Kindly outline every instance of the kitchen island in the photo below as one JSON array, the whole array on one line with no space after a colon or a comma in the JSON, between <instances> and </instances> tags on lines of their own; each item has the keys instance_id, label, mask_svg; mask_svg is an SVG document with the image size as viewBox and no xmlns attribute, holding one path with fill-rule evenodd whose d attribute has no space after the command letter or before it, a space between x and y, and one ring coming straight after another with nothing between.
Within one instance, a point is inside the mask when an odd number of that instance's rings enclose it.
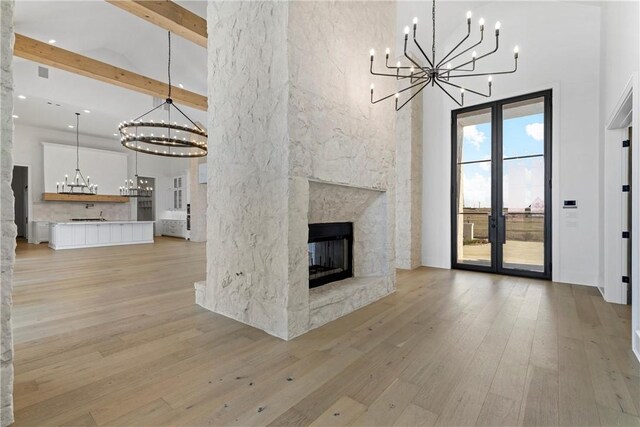
<instances>
[{"instance_id":1,"label":"kitchen island","mask_svg":"<svg viewBox=\"0 0 640 427\"><path fill-rule=\"evenodd\" d=\"M139 244L154 243L154 221L74 221L72 222L63 222L51 223L50 228L49 247L57 250L64 249Z\"/></svg>"}]
</instances>

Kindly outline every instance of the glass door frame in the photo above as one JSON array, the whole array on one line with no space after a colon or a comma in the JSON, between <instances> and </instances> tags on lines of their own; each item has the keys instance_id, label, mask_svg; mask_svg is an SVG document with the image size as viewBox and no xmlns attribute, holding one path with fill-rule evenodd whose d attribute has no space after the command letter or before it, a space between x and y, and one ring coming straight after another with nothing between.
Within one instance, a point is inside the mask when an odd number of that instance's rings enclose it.
<instances>
[{"instance_id":1,"label":"glass door frame","mask_svg":"<svg viewBox=\"0 0 640 427\"><path fill-rule=\"evenodd\" d=\"M541 91L462 108L451 111L451 190L450 194L451 210L451 267L455 269L468 270L551 280L552 268L552 145L552 89ZM544 180L545 184L544 195L545 199L544 216L544 271L536 271L507 268L503 267L503 250L502 243L506 238L505 217L503 213L503 152L503 106L536 98L544 98ZM491 266L486 266L462 263L458 262L458 210L457 189L458 150L457 115L485 109L491 109L491 142L492 146L491 165L491 195L492 213L488 225L488 235L491 246Z\"/></svg>"}]
</instances>

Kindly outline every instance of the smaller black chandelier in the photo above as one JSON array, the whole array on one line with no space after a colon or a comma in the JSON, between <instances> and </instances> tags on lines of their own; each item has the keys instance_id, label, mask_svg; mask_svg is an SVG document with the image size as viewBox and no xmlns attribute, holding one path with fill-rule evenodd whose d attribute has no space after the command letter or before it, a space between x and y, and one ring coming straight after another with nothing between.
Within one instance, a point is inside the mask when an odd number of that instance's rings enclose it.
<instances>
[{"instance_id":1,"label":"smaller black chandelier","mask_svg":"<svg viewBox=\"0 0 640 427\"><path fill-rule=\"evenodd\" d=\"M151 197L153 192L153 188L146 185L149 181L141 180L138 174L138 154L136 150L135 157L135 174L133 180L129 179L124 179L124 185L119 188L119 192L121 196L134 197L134 198L141 197Z\"/></svg>"},{"instance_id":2,"label":"smaller black chandelier","mask_svg":"<svg viewBox=\"0 0 640 427\"><path fill-rule=\"evenodd\" d=\"M56 190L58 194L77 194L94 195L98 193L98 184L90 184L90 179L89 175L85 181L79 167L79 119L80 113L76 113L76 166L74 178L69 182L68 177L65 173L64 182L56 182Z\"/></svg>"},{"instance_id":3,"label":"smaller black chandelier","mask_svg":"<svg viewBox=\"0 0 640 427\"><path fill-rule=\"evenodd\" d=\"M171 33L168 32L169 51L168 58L168 98L161 104L133 120L120 123L118 128L121 138L121 145L137 152L169 157L203 157L207 155L207 133L187 116L173 101L171 97ZM144 118L159 108L165 108L167 112L167 121L163 120L159 122ZM190 124L179 125L177 121L171 122L171 114L173 108Z\"/></svg>"}]
</instances>

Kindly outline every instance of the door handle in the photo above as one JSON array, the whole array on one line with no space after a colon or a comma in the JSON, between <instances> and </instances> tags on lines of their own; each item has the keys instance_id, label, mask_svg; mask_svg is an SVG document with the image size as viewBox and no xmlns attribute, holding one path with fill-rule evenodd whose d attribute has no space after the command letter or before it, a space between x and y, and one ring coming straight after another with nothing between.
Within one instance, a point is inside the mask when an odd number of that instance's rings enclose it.
<instances>
[{"instance_id":1,"label":"door handle","mask_svg":"<svg viewBox=\"0 0 640 427\"><path fill-rule=\"evenodd\" d=\"M493 243L493 237L494 231L496 227L495 217L492 215L488 215L488 226L489 224L488 231L488 241L489 243Z\"/></svg>"},{"instance_id":2,"label":"door handle","mask_svg":"<svg viewBox=\"0 0 640 427\"><path fill-rule=\"evenodd\" d=\"M500 214L500 220L501 222L499 230L501 239L500 239L502 244L506 244L506 217L504 214Z\"/></svg>"}]
</instances>

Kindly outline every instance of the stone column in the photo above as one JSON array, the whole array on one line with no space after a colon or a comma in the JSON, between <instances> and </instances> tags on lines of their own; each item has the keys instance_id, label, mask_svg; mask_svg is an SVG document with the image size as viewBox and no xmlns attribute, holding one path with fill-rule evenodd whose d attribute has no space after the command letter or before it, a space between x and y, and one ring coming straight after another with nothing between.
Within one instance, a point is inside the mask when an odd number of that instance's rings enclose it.
<instances>
[{"instance_id":1,"label":"stone column","mask_svg":"<svg viewBox=\"0 0 640 427\"><path fill-rule=\"evenodd\" d=\"M392 103L373 106L370 102L369 50L373 45L382 49L393 44L395 2L239 2L230 0L210 2L208 12L209 44L209 129L207 237L208 281L196 284L196 302L204 307L288 340L395 291L395 112ZM315 222L354 222L354 276L330 287L328 293L309 289L308 224ZM395 78L379 82L382 93L395 90Z\"/></svg>"},{"instance_id":2,"label":"stone column","mask_svg":"<svg viewBox=\"0 0 640 427\"><path fill-rule=\"evenodd\" d=\"M288 6L287 2L255 1L250 2L225 1L208 3L209 129L207 236L207 280L199 303L208 309L257 327L275 336L287 338L288 220L288 146L287 123L288 87L287 32Z\"/></svg>"},{"instance_id":3,"label":"stone column","mask_svg":"<svg viewBox=\"0 0 640 427\"><path fill-rule=\"evenodd\" d=\"M12 68L14 33L13 28L14 0L2 0L0 4L0 158L0 229L1 233L0 264L0 288L1 298L0 315L1 321L0 364L0 391L1 397L0 401L1 425L6 426L13 422L13 342L11 324L12 294L12 280L15 255L16 229L14 218L14 198L11 186L13 167L12 149L13 145L13 83Z\"/></svg>"},{"instance_id":4,"label":"stone column","mask_svg":"<svg viewBox=\"0 0 640 427\"><path fill-rule=\"evenodd\" d=\"M396 159L396 267L403 269L414 269L421 265L421 226L422 212L421 208L422 194L422 181L423 99L420 93L413 100L397 113L396 134L397 138Z\"/></svg>"}]
</instances>

